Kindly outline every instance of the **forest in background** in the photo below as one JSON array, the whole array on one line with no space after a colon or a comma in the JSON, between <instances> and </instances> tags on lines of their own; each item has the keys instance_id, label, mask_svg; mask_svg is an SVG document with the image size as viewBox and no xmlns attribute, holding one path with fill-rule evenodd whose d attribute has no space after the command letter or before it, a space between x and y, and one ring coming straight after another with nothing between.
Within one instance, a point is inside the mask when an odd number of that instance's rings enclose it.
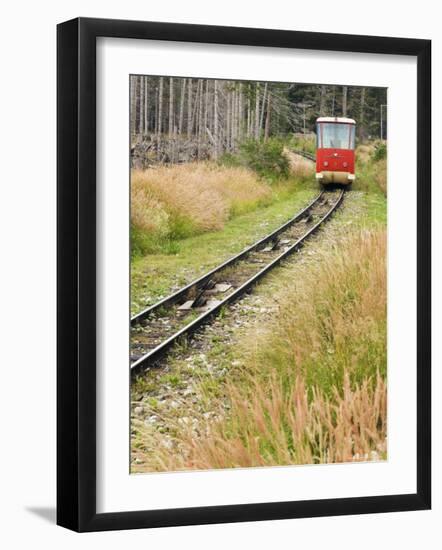
<instances>
[{"instance_id":1,"label":"forest in background","mask_svg":"<svg viewBox=\"0 0 442 550\"><path fill-rule=\"evenodd\" d=\"M358 140L386 138L387 129L386 120L387 89L383 88L328 85L237 81L165 77L132 76L130 80L130 109L132 163L134 167L145 168L151 164L180 163L198 160L217 159L225 153L234 153L242 143L248 140L267 140L271 137L285 137L291 134L312 134L317 116L347 116L355 119L358 124Z\"/></svg>"}]
</instances>

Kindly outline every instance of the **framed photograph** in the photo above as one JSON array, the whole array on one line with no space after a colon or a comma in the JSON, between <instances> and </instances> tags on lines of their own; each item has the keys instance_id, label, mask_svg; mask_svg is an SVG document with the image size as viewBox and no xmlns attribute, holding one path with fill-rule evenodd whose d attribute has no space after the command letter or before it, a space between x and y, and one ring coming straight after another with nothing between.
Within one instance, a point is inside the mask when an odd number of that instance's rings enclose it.
<instances>
[{"instance_id":1,"label":"framed photograph","mask_svg":"<svg viewBox=\"0 0 442 550\"><path fill-rule=\"evenodd\" d=\"M77 532L429 509L431 505L430 343L430 111L431 42L415 39L80 18L58 25L58 402L57 523Z\"/></svg>"}]
</instances>

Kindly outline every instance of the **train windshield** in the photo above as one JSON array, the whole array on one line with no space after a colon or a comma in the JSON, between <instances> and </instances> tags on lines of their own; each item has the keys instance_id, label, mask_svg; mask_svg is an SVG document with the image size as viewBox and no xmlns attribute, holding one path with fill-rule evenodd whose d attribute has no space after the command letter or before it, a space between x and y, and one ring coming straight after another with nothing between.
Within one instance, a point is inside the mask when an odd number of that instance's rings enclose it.
<instances>
[{"instance_id":1,"label":"train windshield","mask_svg":"<svg viewBox=\"0 0 442 550\"><path fill-rule=\"evenodd\" d=\"M325 123L318 123L317 128L317 147L320 148L354 149L355 145L355 124L333 123L323 122Z\"/></svg>"}]
</instances>

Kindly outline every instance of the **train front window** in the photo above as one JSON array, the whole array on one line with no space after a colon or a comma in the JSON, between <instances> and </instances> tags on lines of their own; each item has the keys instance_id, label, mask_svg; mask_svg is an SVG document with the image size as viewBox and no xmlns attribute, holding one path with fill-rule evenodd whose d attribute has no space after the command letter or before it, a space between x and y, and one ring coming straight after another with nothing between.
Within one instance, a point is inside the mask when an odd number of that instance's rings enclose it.
<instances>
[{"instance_id":1,"label":"train front window","mask_svg":"<svg viewBox=\"0 0 442 550\"><path fill-rule=\"evenodd\" d=\"M354 149L355 143L355 128L354 124L336 123L319 123L318 126L317 136L318 146L324 148L349 149Z\"/></svg>"}]
</instances>

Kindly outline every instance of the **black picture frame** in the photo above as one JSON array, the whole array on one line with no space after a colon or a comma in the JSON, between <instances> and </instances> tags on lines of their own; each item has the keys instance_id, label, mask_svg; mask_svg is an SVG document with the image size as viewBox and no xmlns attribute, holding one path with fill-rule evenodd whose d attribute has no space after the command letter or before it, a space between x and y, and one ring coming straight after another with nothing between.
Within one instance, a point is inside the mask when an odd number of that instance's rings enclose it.
<instances>
[{"instance_id":1,"label":"black picture frame","mask_svg":"<svg viewBox=\"0 0 442 550\"><path fill-rule=\"evenodd\" d=\"M431 265L430 249L431 205L431 41L403 38L345 35L293 31L83 18L79 18L59 24L57 30L57 142L58 217L57 266L57 347L57 524L78 532L309 517L430 509L431 504L431 317L430 305ZM417 452L417 493L367 497L217 506L110 513L96 513L96 502L96 243L94 237L96 231L96 37L108 37L335 51L403 55L417 57L417 358Z\"/></svg>"}]
</instances>

